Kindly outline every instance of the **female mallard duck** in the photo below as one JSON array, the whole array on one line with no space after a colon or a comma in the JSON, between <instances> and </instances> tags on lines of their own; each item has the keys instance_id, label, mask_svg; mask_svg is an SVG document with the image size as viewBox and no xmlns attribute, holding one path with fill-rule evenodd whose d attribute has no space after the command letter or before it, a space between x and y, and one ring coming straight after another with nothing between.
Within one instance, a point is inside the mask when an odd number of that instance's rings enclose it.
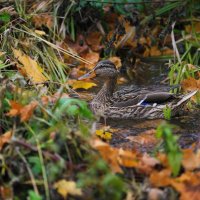
<instances>
[{"instance_id":1,"label":"female mallard duck","mask_svg":"<svg viewBox=\"0 0 200 200\"><path fill-rule=\"evenodd\" d=\"M90 103L90 106L94 114L106 117L106 118L121 119L132 119L147 118L151 119L156 118L164 118L163 109L167 108L171 108L171 116L174 116L178 114L182 111L184 106L187 102L197 91L194 91L186 95L176 95L166 92L153 92L143 91L127 93L120 91L114 93L115 88L117 81L118 72L114 63L108 60L104 60L99 62L91 71L84 75L79 78L79 80L90 78L93 74L100 78L104 81L104 85L98 93Z\"/></svg>"}]
</instances>

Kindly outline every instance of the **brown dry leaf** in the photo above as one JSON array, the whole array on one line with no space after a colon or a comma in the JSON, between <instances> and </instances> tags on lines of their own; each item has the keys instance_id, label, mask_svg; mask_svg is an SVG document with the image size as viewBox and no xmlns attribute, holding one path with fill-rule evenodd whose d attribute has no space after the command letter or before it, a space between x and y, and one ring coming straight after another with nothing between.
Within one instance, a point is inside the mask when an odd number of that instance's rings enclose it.
<instances>
[{"instance_id":1,"label":"brown dry leaf","mask_svg":"<svg viewBox=\"0 0 200 200\"><path fill-rule=\"evenodd\" d=\"M70 78L75 79L77 79L86 73L86 72L81 69L82 67L83 69L83 66L79 66L79 67L72 68L70 74Z\"/></svg>"},{"instance_id":2,"label":"brown dry leaf","mask_svg":"<svg viewBox=\"0 0 200 200\"><path fill-rule=\"evenodd\" d=\"M187 170L191 170L189 171L196 169L200 167L200 150L198 150L195 154L192 149L184 149L183 151L183 155L182 164L186 171Z\"/></svg>"},{"instance_id":3,"label":"brown dry leaf","mask_svg":"<svg viewBox=\"0 0 200 200\"><path fill-rule=\"evenodd\" d=\"M75 80L68 80L68 84L71 86L72 86L73 89L80 89L80 88L84 89L88 89L93 87L97 85L96 84L92 82L81 81Z\"/></svg>"},{"instance_id":4,"label":"brown dry leaf","mask_svg":"<svg viewBox=\"0 0 200 200\"><path fill-rule=\"evenodd\" d=\"M165 48L161 50L163 56L164 55L174 55L174 53L173 49L171 49L167 47L165 47Z\"/></svg>"},{"instance_id":5,"label":"brown dry leaf","mask_svg":"<svg viewBox=\"0 0 200 200\"><path fill-rule=\"evenodd\" d=\"M63 179L61 180L60 180L54 184L54 187L61 196L65 199L67 199L68 195L79 196L83 195L82 194L82 192L80 188L77 188L76 182L72 181L67 181Z\"/></svg>"},{"instance_id":6,"label":"brown dry leaf","mask_svg":"<svg viewBox=\"0 0 200 200\"><path fill-rule=\"evenodd\" d=\"M113 148L108 144L98 139L93 139L91 142L92 147L98 150L102 157L109 165L111 169L114 173L123 173L123 172L118 162L118 149Z\"/></svg>"},{"instance_id":7,"label":"brown dry leaf","mask_svg":"<svg viewBox=\"0 0 200 200\"><path fill-rule=\"evenodd\" d=\"M101 33L99 32L97 32L91 31L88 35L86 39L87 44L90 46L93 51L99 51L104 47L99 43L101 43L102 37Z\"/></svg>"},{"instance_id":8,"label":"brown dry leaf","mask_svg":"<svg viewBox=\"0 0 200 200\"><path fill-rule=\"evenodd\" d=\"M150 49L150 56L160 56L161 54L161 52L158 48L158 46L152 46Z\"/></svg>"},{"instance_id":9,"label":"brown dry leaf","mask_svg":"<svg viewBox=\"0 0 200 200\"><path fill-rule=\"evenodd\" d=\"M116 48L124 47L122 46L127 45L128 45L134 48L137 47L137 42L135 38L136 31L136 27L131 25L127 20L124 25L126 33L127 34L123 35L119 41L118 43L117 41Z\"/></svg>"},{"instance_id":10,"label":"brown dry leaf","mask_svg":"<svg viewBox=\"0 0 200 200\"><path fill-rule=\"evenodd\" d=\"M13 199L13 188L11 186L7 186L3 185L5 186L0 186L0 197L5 200L9 200Z\"/></svg>"},{"instance_id":11,"label":"brown dry leaf","mask_svg":"<svg viewBox=\"0 0 200 200\"><path fill-rule=\"evenodd\" d=\"M157 187L164 187L170 185L171 181L171 170L167 169L166 169L159 171L155 171L151 172L150 176L150 180L151 184L152 184Z\"/></svg>"},{"instance_id":12,"label":"brown dry leaf","mask_svg":"<svg viewBox=\"0 0 200 200\"><path fill-rule=\"evenodd\" d=\"M158 164L160 164L159 160L153 157L151 157L146 153L144 154L143 155L141 159L142 164L152 167L153 167Z\"/></svg>"},{"instance_id":13,"label":"brown dry leaf","mask_svg":"<svg viewBox=\"0 0 200 200\"><path fill-rule=\"evenodd\" d=\"M20 110L20 114L21 122L23 122L28 121L31 117L33 113L33 112L37 106L38 104L38 102L36 101L32 101L31 103L25 106Z\"/></svg>"},{"instance_id":14,"label":"brown dry leaf","mask_svg":"<svg viewBox=\"0 0 200 200\"><path fill-rule=\"evenodd\" d=\"M1 151L4 145L4 144L9 142L12 136L12 131L10 131L12 130L8 131L2 135L0 135L0 151Z\"/></svg>"},{"instance_id":15,"label":"brown dry leaf","mask_svg":"<svg viewBox=\"0 0 200 200\"><path fill-rule=\"evenodd\" d=\"M179 177L171 181L171 185L179 192L180 192L180 200L189 200L187 199L196 200L200 200L200 173L198 172L186 172Z\"/></svg>"},{"instance_id":16,"label":"brown dry leaf","mask_svg":"<svg viewBox=\"0 0 200 200\"><path fill-rule=\"evenodd\" d=\"M193 31L196 32L200 32L200 22L195 22L197 23L193 23L192 27L191 25L186 25L185 28L186 32L189 33Z\"/></svg>"},{"instance_id":17,"label":"brown dry leaf","mask_svg":"<svg viewBox=\"0 0 200 200\"><path fill-rule=\"evenodd\" d=\"M23 107L23 105L15 101L10 100L9 102L11 107L10 111L7 113L5 114L8 116L13 117L19 115L21 110Z\"/></svg>"},{"instance_id":18,"label":"brown dry leaf","mask_svg":"<svg viewBox=\"0 0 200 200\"><path fill-rule=\"evenodd\" d=\"M31 80L34 83L42 83L46 81L47 81L47 79L43 74L43 69L39 66L37 62L28 56L24 54L19 50L12 48L15 58L18 59L19 62L23 64L23 69L26 74Z\"/></svg>"},{"instance_id":19,"label":"brown dry leaf","mask_svg":"<svg viewBox=\"0 0 200 200\"><path fill-rule=\"evenodd\" d=\"M198 90L196 89L200 90L200 79L198 79L198 80L192 77L188 77L190 78L184 79L181 83L181 85L184 91L189 91Z\"/></svg>"},{"instance_id":20,"label":"brown dry leaf","mask_svg":"<svg viewBox=\"0 0 200 200\"><path fill-rule=\"evenodd\" d=\"M85 64L85 67L88 69L93 69L95 64L98 62L100 57L98 53L94 52L90 52L85 55L83 57L90 62L94 64L90 65L91 64Z\"/></svg>"},{"instance_id":21,"label":"brown dry leaf","mask_svg":"<svg viewBox=\"0 0 200 200\"><path fill-rule=\"evenodd\" d=\"M109 60L113 62L117 68L118 70L120 68L122 64L121 63L121 59L120 58L115 56L116 57L110 57Z\"/></svg>"},{"instance_id":22,"label":"brown dry leaf","mask_svg":"<svg viewBox=\"0 0 200 200\"><path fill-rule=\"evenodd\" d=\"M62 43L61 47L65 49L69 48L70 50L70 52L71 50L73 54L80 54L78 55L85 53L89 51L89 48L86 42L85 41L85 37L84 39L83 35L79 34L77 37L76 42L73 42L70 37L71 36L66 36L65 41L64 39L64 43ZM69 58L71 57L66 56L68 57L64 57L68 60L69 63Z\"/></svg>"},{"instance_id":23,"label":"brown dry leaf","mask_svg":"<svg viewBox=\"0 0 200 200\"><path fill-rule=\"evenodd\" d=\"M137 167L138 165L138 160L136 154L136 153L126 150L123 150L121 147L119 150L118 160L120 164L121 165L125 167Z\"/></svg>"},{"instance_id":24,"label":"brown dry leaf","mask_svg":"<svg viewBox=\"0 0 200 200\"><path fill-rule=\"evenodd\" d=\"M35 27L39 28L43 26L45 26L49 28L50 29L53 25L53 16L46 14L37 14L36 16L35 14L32 18L32 20L35 25Z\"/></svg>"}]
</instances>

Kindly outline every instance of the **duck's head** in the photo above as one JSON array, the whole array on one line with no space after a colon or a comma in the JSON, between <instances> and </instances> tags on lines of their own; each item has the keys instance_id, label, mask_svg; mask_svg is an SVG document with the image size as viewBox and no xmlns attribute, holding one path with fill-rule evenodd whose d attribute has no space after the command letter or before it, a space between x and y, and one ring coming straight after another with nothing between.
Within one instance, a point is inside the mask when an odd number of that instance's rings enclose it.
<instances>
[{"instance_id":1,"label":"duck's head","mask_svg":"<svg viewBox=\"0 0 200 200\"><path fill-rule=\"evenodd\" d=\"M89 78L98 77L105 79L112 79L117 77L118 73L118 71L114 63L108 60L106 60L98 62L96 66L90 71L77 79L80 80L81 80Z\"/></svg>"}]
</instances>

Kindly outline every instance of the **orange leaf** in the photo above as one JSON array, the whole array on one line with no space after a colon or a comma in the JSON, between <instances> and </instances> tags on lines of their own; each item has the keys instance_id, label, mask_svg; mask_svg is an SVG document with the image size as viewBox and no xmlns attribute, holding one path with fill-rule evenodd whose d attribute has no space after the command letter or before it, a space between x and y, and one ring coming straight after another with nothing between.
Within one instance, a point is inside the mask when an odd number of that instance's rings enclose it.
<instances>
[{"instance_id":1,"label":"orange leaf","mask_svg":"<svg viewBox=\"0 0 200 200\"><path fill-rule=\"evenodd\" d=\"M150 49L150 56L160 56L161 54L161 52L158 48L158 46L152 46Z\"/></svg>"},{"instance_id":2,"label":"orange leaf","mask_svg":"<svg viewBox=\"0 0 200 200\"><path fill-rule=\"evenodd\" d=\"M135 153L133 153L133 152L121 149L119 149L119 154L118 158L120 165L127 167L137 167L138 165L138 160Z\"/></svg>"},{"instance_id":3,"label":"orange leaf","mask_svg":"<svg viewBox=\"0 0 200 200\"><path fill-rule=\"evenodd\" d=\"M23 107L20 111L20 117L22 122L28 121L31 117L33 113L33 112L37 106L38 104L38 102L36 101L32 101L31 103Z\"/></svg>"},{"instance_id":4,"label":"orange leaf","mask_svg":"<svg viewBox=\"0 0 200 200\"><path fill-rule=\"evenodd\" d=\"M200 90L200 79L198 79L198 80L192 77L188 77L190 78L184 79L181 83L181 85L184 91L192 91L198 89Z\"/></svg>"},{"instance_id":5,"label":"orange leaf","mask_svg":"<svg viewBox=\"0 0 200 200\"><path fill-rule=\"evenodd\" d=\"M2 149L4 144L9 142L12 136L12 131L7 131L7 132L0 136L0 152Z\"/></svg>"},{"instance_id":6,"label":"orange leaf","mask_svg":"<svg viewBox=\"0 0 200 200\"><path fill-rule=\"evenodd\" d=\"M193 173L195 172L186 172L179 177L171 181L171 185L181 194L180 196L180 200L189 200L187 199L195 200L199 200L200 198L200 174L199 172Z\"/></svg>"},{"instance_id":7,"label":"orange leaf","mask_svg":"<svg viewBox=\"0 0 200 200\"><path fill-rule=\"evenodd\" d=\"M15 101L10 100L9 102L11 107L10 111L5 115L12 117L16 116L20 114L20 111L22 108L24 106L19 103Z\"/></svg>"},{"instance_id":8,"label":"orange leaf","mask_svg":"<svg viewBox=\"0 0 200 200\"><path fill-rule=\"evenodd\" d=\"M91 52L89 53L87 53L84 57L83 55L84 58L94 64L91 65L87 64L85 64L85 66L87 69L92 69L97 62L98 62L100 57L99 54L100 53Z\"/></svg>"},{"instance_id":9,"label":"orange leaf","mask_svg":"<svg viewBox=\"0 0 200 200\"><path fill-rule=\"evenodd\" d=\"M134 136L129 136L126 138L132 141L138 143L142 145L154 145L159 142L157 138L155 136L155 131L156 133L155 129L152 129L148 130L144 132L139 134L140 135Z\"/></svg>"},{"instance_id":10,"label":"orange leaf","mask_svg":"<svg viewBox=\"0 0 200 200\"><path fill-rule=\"evenodd\" d=\"M100 45L102 38L102 36L100 32L97 32L91 31L87 37L86 39L87 43L91 48L93 51L98 51L102 49L103 47L104 46Z\"/></svg>"},{"instance_id":11,"label":"orange leaf","mask_svg":"<svg viewBox=\"0 0 200 200\"><path fill-rule=\"evenodd\" d=\"M159 171L155 171L151 172L150 178L150 182L155 186L160 187L164 187L170 185L171 181L171 170L167 169L164 169L164 170L157 172Z\"/></svg>"},{"instance_id":12,"label":"orange leaf","mask_svg":"<svg viewBox=\"0 0 200 200\"><path fill-rule=\"evenodd\" d=\"M200 150L197 151L197 153L194 153L192 149L184 149L183 152L183 158L182 162L183 166L186 170L192 170L196 169L200 167Z\"/></svg>"},{"instance_id":13,"label":"orange leaf","mask_svg":"<svg viewBox=\"0 0 200 200\"><path fill-rule=\"evenodd\" d=\"M113 148L108 144L98 139L94 139L96 140L92 140L92 144L91 144L94 148L98 150L104 160L107 161L107 162L111 168L113 172L117 173L121 173L123 172L119 164L117 159L118 155L118 149Z\"/></svg>"}]
</instances>

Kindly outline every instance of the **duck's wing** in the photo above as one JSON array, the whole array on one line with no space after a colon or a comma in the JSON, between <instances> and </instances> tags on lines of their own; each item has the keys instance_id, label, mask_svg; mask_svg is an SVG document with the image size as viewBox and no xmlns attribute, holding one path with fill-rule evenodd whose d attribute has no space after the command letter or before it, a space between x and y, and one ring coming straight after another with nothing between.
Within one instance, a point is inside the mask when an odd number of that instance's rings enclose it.
<instances>
[{"instance_id":1,"label":"duck's wing","mask_svg":"<svg viewBox=\"0 0 200 200\"><path fill-rule=\"evenodd\" d=\"M112 102L113 106L120 107L122 107L136 105L155 104L153 103L161 104L171 100L177 97L174 95L168 92L153 92L143 91L135 94L130 95L132 94L129 93L124 100L121 96L121 101L115 101L115 100Z\"/></svg>"},{"instance_id":2,"label":"duck's wing","mask_svg":"<svg viewBox=\"0 0 200 200\"><path fill-rule=\"evenodd\" d=\"M146 96L144 94L145 98L144 96L144 102L149 103L159 103L157 104L163 103L170 100L177 98L175 95L168 92L150 92L152 93L147 93Z\"/></svg>"}]
</instances>

